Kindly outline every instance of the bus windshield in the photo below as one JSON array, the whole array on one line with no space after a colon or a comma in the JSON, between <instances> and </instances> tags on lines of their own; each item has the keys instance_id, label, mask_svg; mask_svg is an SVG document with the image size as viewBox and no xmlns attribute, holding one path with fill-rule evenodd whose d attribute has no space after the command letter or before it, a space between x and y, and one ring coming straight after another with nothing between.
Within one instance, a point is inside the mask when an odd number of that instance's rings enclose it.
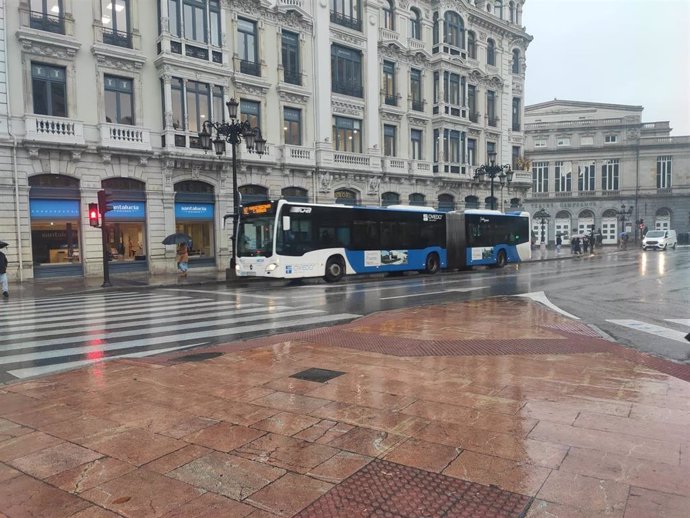
<instances>
[{"instance_id":1,"label":"bus windshield","mask_svg":"<svg viewBox=\"0 0 690 518\"><path fill-rule=\"evenodd\" d=\"M262 216L258 217L243 218L240 223L238 238L238 251L237 255L240 257L270 257L273 253L273 237L275 216Z\"/></svg>"}]
</instances>

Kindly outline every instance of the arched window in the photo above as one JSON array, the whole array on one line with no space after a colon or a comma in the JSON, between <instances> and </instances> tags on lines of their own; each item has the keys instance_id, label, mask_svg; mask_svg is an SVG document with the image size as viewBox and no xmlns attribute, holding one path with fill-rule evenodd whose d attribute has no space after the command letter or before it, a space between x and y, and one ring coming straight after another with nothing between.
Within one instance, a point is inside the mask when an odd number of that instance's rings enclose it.
<instances>
[{"instance_id":1,"label":"arched window","mask_svg":"<svg viewBox=\"0 0 690 518\"><path fill-rule=\"evenodd\" d=\"M268 193L268 188L258 185L245 185L239 187L238 190L241 196L241 204L263 201L269 200Z\"/></svg>"},{"instance_id":2,"label":"arched window","mask_svg":"<svg viewBox=\"0 0 690 518\"><path fill-rule=\"evenodd\" d=\"M120 190L131 191L145 191L145 183L136 179L130 178L126 178L118 177L116 178L109 178L102 180L101 184L104 189Z\"/></svg>"},{"instance_id":3,"label":"arched window","mask_svg":"<svg viewBox=\"0 0 690 518\"><path fill-rule=\"evenodd\" d=\"M352 205L357 205L358 195L357 197L357 192L351 189L342 188L334 190L335 200L337 204Z\"/></svg>"},{"instance_id":4,"label":"arched window","mask_svg":"<svg viewBox=\"0 0 690 518\"><path fill-rule=\"evenodd\" d=\"M470 195L465 197L464 202L465 200L465 208L468 209L478 209L479 207L479 201L478 197L473 195Z\"/></svg>"},{"instance_id":5,"label":"arched window","mask_svg":"<svg viewBox=\"0 0 690 518\"><path fill-rule=\"evenodd\" d=\"M519 49L514 49L513 52L512 73L515 74L519 74L520 72L520 53Z\"/></svg>"},{"instance_id":6,"label":"arched window","mask_svg":"<svg viewBox=\"0 0 690 518\"><path fill-rule=\"evenodd\" d=\"M385 0L383 6L383 11L384 20L383 27L390 30L395 30L395 9L394 5L393 0Z\"/></svg>"},{"instance_id":7,"label":"arched window","mask_svg":"<svg viewBox=\"0 0 690 518\"><path fill-rule=\"evenodd\" d=\"M511 1L509 3L509 19L511 23L517 23L517 12L515 6L515 2Z\"/></svg>"},{"instance_id":8,"label":"arched window","mask_svg":"<svg viewBox=\"0 0 690 518\"><path fill-rule=\"evenodd\" d=\"M495 0L494 11L495 15L501 19L503 19L503 0Z\"/></svg>"},{"instance_id":9,"label":"arched window","mask_svg":"<svg viewBox=\"0 0 690 518\"><path fill-rule=\"evenodd\" d=\"M558 219L571 219L571 215L568 211L562 210L557 213L555 218Z\"/></svg>"},{"instance_id":10,"label":"arched window","mask_svg":"<svg viewBox=\"0 0 690 518\"><path fill-rule=\"evenodd\" d=\"M594 213L590 210L586 209L580 212L578 217L581 219L594 219Z\"/></svg>"},{"instance_id":11,"label":"arched window","mask_svg":"<svg viewBox=\"0 0 690 518\"><path fill-rule=\"evenodd\" d=\"M464 48L464 23L461 17L456 13L448 10L445 14L445 27L444 42L455 47Z\"/></svg>"},{"instance_id":12,"label":"arched window","mask_svg":"<svg viewBox=\"0 0 690 518\"><path fill-rule=\"evenodd\" d=\"M522 204L520 198L511 198L510 201L510 208L520 208Z\"/></svg>"},{"instance_id":13,"label":"arched window","mask_svg":"<svg viewBox=\"0 0 690 518\"><path fill-rule=\"evenodd\" d=\"M468 56L471 58L476 59L476 36L474 31L468 31L467 36L467 44Z\"/></svg>"},{"instance_id":14,"label":"arched window","mask_svg":"<svg viewBox=\"0 0 690 518\"><path fill-rule=\"evenodd\" d=\"M387 206L400 204L400 198L398 193L392 192L384 192L381 197L382 202L382 206L386 207Z\"/></svg>"},{"instance_id":15,"label":"arched window","mask_svg":"<svg viewBox=\"0 0 690 518\"><path fill-rule=\"evenodd\" d=\"M617 218L617 211L613 209L609 209L605 211L604 212L602 216L604 218Z\"/></svg>"},{"instance_id":16,"label":"arched window","mask_svg":"<svg viewBox=\"0 0 690 518\"><path fill-rule=\"evenodd\" d=\"M417 40L422 40L421 14L419 10L415 8L411 8L410 27L410 37Z\"/></svg>"},{"instance_id":17,"label":"arched window","mask_svg":"<svg viewBox=\"0 0 690 518\"><path fill-rule=\"evenodd\" d=\"M419 193L413 193L409 195L409 205L418 206L425 206L426 204L425 196L423 194Z\"/></svg>"},{"instance_id":18,"label":"arched window","mask_svg":"<svg viewBox=\"0 0 690 518\"><path fill-rule=\"evenodd\" d=\"M438 197L438 210L444 212L451 211L455 210L455 200L453 196L449 194L440 194Z\"/></svg>"},{"instance_id":19,"label":"arched window","mask_svg":"<svg viewBox=\"0 0 690 518\"><path fill-rule=\"evenodd\" d=\"M497 199L498 198L489 196L485 198L485 208L487 209L494 210L498 208L498 204Z\"/></svg>"},{"instance_id":20,"label":"arched window","mask_svg":"<svg viewBox=\"0 0 690 518\"><path fill-rule=\"evenodd\" d=\"M215 191L212 185L205 182L190 180L175 183L174 188L174 192L197 193L209 193L211 194Z\"/></svg>"},{"instance_id":21,"label":"arched window","mask_svg":"<svg viewBox=\"0 0 690 518\"><path fill-rule=\"evenodd\" d=\"M495 66L496 64L496 58L495 41L492 39L488 39L487 42L487 64Z\"/></svg>"},{"instance_id":22,"label":"arched window","mask_svg":"<svg viewBox=\"0 0 690 518\"><path fill-rule=\"evenodd\" d=\"M28 182L30 187L68 188L79 188L79 180L68 176L52 174L40 174L29 177Z\"/></svg>"},{"instance_id":23,"label":"arched window","mask_svg":"<svg viewBox=\"0 0 690 518\"><path fill-rule=\"evenodd\" d=\"M433 44L436 45L438 44L440 40L439 29L439 16L438 12L434 12L433 17Z\"/></svg>"},{"instance_id":24,"label":"arched window","mask_svg":"<svg viewBox=\"0 0 690 518\"><path fill-rule=\"evenodd\" d=\"M299 187L286 187L281 190L281 196L285 199L289 201L295 202L306 203L309 201L308 192L307 190Z\"/></svg>"}]
</instances>

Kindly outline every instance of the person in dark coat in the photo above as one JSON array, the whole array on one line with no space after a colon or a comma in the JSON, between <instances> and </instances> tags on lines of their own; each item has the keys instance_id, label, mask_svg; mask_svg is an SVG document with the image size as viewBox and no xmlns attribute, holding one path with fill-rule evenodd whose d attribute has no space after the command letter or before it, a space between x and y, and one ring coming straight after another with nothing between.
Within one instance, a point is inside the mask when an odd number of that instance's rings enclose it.
<instances>
[{"instance_id":1,"label":"person in dark coat","mask_svg":"<svg viewBox=\"0 0 690 518\"><path fill-rule=\"evenodd\" d=\"M9 295L8 279L7 272L8 261L4 253L0 251L0 281L2 292L3 297L8 299Z\"/></svg>"}]
</instances>

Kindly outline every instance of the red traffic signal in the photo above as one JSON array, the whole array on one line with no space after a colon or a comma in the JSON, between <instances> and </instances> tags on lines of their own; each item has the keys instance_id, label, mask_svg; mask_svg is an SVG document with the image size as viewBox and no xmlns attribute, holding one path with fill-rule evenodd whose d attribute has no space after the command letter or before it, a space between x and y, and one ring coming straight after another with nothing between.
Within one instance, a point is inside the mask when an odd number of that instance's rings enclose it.
<instances>
[{"instance_id":1,"label":"red traffic signal","mask_svg":"<svg viewBox=\"0 0 690 518\"><path fill-rule=\"evenodd\" d=\"M108 190L99 190L98 193L98 207L99 211L102 216L108 212L114 210L112 205L113 201L112 192Z\"/></svg>"},{"instance_id":2,"label":"red traffic signal","mask_svg":"<svg viewBox=\"0 0 690 518\"><path fill-rule=\"evenodd\" d=\"M97 203L89 203L88 209L89 221L90 226L95 227L99 227L99 212Z\"/></svg>"}]
</instances>

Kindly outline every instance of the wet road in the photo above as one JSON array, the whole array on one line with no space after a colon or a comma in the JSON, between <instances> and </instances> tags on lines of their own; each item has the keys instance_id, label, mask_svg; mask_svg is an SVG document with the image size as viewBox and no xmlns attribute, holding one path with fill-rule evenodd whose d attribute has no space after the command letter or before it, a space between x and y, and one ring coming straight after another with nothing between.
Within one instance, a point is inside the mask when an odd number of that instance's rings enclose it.
<instances>
[{"instance_id":1,"label":"wet road","mask_svg":"<svg viewBox=\"0 0 690 518\"><path fill-rule=\"evenodd\" d=\"M378 311L503 295L525 295L549 304L604 331L625 345L678 361L690 361L690 345L682 337L690 328L690 247L666 252L642 252L637 250L558 261L527 263L502 269L477 269L473 271L383 278L349 278L346 283L332 284L312 280L294 285L269 285L260 282L244 287L213 286L117 291L100 294L75 295L21 302L13 306L14 312L0 316L0 381L37 376L83 365L108 357L137 357L263 335L331 325Z\"/></svg>"}]
</instances>

